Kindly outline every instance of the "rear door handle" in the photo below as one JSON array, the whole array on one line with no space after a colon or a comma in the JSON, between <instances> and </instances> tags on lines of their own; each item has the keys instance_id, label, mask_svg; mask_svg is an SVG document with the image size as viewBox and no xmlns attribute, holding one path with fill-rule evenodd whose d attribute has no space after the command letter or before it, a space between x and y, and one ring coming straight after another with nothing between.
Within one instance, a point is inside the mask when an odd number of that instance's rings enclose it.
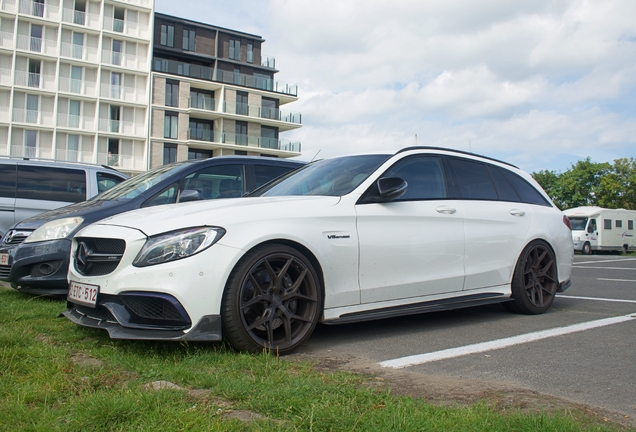
<instances>
[{"instance_id":1,"label":"rear door handle","mask_svg":"<svg viewBox=\"0 0 636 432\"><path fill-rule=\"evenodd\" d=\"M521 210L513 209L511 211L510 209L510 214L514 216L518 216L520 217L525 215L525 212Z\"/></svg>"},{"instance_id":2,"label":"rear door handle","mask_svg":"<svg viewBox=\"0 0 636 432\"><path fill-rule=\"evenodd\" d=\"M441 207L437 207L436 210L439 213L448 214L452 214L456 213L456 209L454 208L443 206L439 206Z\"/></svg>"}]
</instances>

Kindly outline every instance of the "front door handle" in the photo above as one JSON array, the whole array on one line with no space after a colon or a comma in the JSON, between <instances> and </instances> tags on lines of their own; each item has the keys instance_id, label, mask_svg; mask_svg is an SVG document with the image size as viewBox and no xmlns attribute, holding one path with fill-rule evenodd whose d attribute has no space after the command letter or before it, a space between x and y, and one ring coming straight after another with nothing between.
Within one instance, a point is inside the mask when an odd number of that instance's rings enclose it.
<instances>
[{"instance_id":1,"label":"front door handle","mask_svg":"<svg viewBox=\"0 0 636 432\"><path fill-rule=\"evenodd\" d=\"M439 213L448 214L452 214L456 213L456 209L451 207L441 206L439 207L437 207L436 210Z\"/></svg>"},{"instance_id":2,"label":"front door handle","mask_svg":"<svg viewBox=\"0 0 636 432\"><path fill-rule=\"evenodd\" d=\"M521 210L513 209L511 211L510 209L510 214L514 216L518 216L520 217L525 215L525 212Z\"/></svg>"}]
</instances>

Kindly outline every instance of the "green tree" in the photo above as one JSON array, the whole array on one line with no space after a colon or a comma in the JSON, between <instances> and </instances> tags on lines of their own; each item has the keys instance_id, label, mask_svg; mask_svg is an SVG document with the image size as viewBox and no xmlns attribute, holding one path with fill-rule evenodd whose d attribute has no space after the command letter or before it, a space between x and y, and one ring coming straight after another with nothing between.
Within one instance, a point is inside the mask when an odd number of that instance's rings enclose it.
<instances>
[{"instance_id":1,"label":"green tree","mask_svg":"<svg viewBox=\"0 0 636 432\"><path fill-rule=\"evenodd\" d=\"M542 170L543 171L535 172L532 174L535 179L542 187L555 204L560 208L563 208L564 203L562 201L561 196L562 198L561 185L560 183L562 174L554 171Z\"/></svg>"},{"instance_id":2,"label":"green tree","mask_svg":"<svg viewBox=\"0 0 636 432\"><path fill-rule=\"evenodd\" d=\"M601 178L598 194L598 204L603 207L610 208L621 208L633 210L636 209L636 160L633 158L623 158L615 160L611 171Z\"/></svg>"}]
</instances>

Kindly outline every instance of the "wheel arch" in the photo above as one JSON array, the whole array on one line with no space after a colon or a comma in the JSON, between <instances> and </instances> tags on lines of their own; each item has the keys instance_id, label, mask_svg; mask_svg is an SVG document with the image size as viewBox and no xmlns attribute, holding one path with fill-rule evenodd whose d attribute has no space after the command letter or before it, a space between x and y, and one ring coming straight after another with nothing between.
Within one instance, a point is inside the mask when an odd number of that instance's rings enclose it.
<instances>
[{"instance_id":1,"label":"wheel arch","mask_svg":"<svg viewBox=\"0 0 636 432\"><path fill-rule=\"evenodd\" d=\"M515 265L511 273L510 280L511 284L514 276L514 269L518 264L522 256L524 250L532 243L536 241L540 241L548 246L555 258L556 263L555 267L556 271L557 281L559 280L559 274L558 255L552 244L546 239L542 237L537 237L528 240L519 251L519 252L515 261Z\"/></svg>"}]
</instances>

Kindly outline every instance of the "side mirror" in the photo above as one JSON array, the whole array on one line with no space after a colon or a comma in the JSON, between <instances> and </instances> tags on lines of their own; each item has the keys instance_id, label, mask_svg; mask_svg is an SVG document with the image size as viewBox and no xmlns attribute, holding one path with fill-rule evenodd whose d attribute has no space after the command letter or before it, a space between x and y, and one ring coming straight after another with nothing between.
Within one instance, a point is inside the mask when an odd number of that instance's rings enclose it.
<instances>
[{"instance_id":1,"label":"side mirror","mask_svg":"<svg viewBox=\"0 0 636 432\"><path fill-rule=\"evenodd\" d=\"M181 193L179 197L179 203L188 202L202 200L202 197L198 190L184 189Z\"/></svg>"},{"instance_id":2,"label":"side mirror","mask_svg":"<svg viewBox=\"0 0 636 432\"><path fill-rule=\"evenodd\" d=\"M389 202L394 200L402 196L406 192L408 185L406 181L401 178L397 177L391 177L387 178L381 178L377 180L377 184L380 200L385 202Z\"/></svg>"},{"instance_id":3,"label":"side mirror","mask_svg":"<svg viewBox=\"0 0 636 432\"><path fill-rule=\"evenodd\" d=\"M587 231L588 233L592 233L594 232L594 228L591 224L590 226L588 226Z\"/></svg>"}]
</instances>

